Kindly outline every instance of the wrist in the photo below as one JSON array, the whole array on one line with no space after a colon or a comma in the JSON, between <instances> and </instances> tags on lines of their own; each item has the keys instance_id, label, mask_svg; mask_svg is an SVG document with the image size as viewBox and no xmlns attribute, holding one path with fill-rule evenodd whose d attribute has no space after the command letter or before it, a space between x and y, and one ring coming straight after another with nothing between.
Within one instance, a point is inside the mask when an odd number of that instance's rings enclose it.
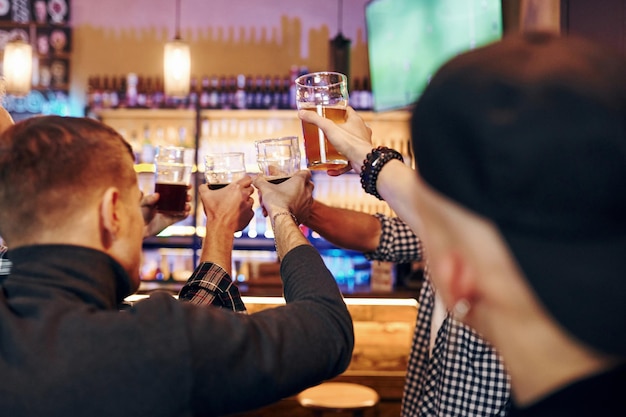
<instances>
[{"instance_id":1,"label":"wrist","mask_svg":"<svg viewBox=\"0 0 626 417\"><path fill-rule=\"evenodd\" d=\"M320 211L323 207L322 203L318 202L317 200L313 200L309 210L307 216L301 219L300 216L296 216L302 224L312 229L316 230L318 223L319 225L319 220L322 216L320 215Z\"/></svg>"},{"instance_id":2,"label":"wrist","mask_svg":"<svg viewBox=\"0 0 626 417\"><path fill-rule=\"evenodd\" d=\"M374 196L381 200L383 199L378 192L376 182L377 184L378 177L385 164L395 159L403 162L403 157L399 152L393 149L381 146L373 149L364 159L360 174L360 182L365 192Z\"/></svg>"},{"instance_id":3,"label":"wrist","mask_svg":"<svg viewBox=\"0 0 626 417\"><path fill-rule=\"evenodd\" d=\"M274 229L276 224L277 219L283 217L288 218L290 217L293 222L297 225L299 224L298 220L294 214L287 210L282 210L284 211L278 211L273 213L271 217L271 224Z\"/></svg>"}]
</instances>

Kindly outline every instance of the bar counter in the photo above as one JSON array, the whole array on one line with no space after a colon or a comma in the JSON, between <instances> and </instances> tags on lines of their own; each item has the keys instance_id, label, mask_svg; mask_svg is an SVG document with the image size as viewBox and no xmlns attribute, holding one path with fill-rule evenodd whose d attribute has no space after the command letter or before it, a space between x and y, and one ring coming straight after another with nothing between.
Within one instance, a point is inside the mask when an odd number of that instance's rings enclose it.
<instances>
[{"instance_id":1,"label":"bar counter","mask_svg":"<svg viewBox=\"0 0 626 417\"><path fill-rule=\"evenodd\" d=\"M376 417L396 417L400 415L401 400L408 360L417 313L418 304L415 298L410 297L406 298L400 297L396 294L386 297L379 293L376 297L344 297L354 322L355 344L352 360L347 370L333 380L363 384L376 390L380 397L380 401L376 411ZM254 411L239 414L240 417L311 417L311 411L301 408L293 396L268 406ZM276 296L242 296L249 312L253 313L285 304L284 298ZM126 298L131 302L145 298L147 294L137 294ZM366 412L366 417L374 417L374 410Z\"/></svg>"}]
</instances>

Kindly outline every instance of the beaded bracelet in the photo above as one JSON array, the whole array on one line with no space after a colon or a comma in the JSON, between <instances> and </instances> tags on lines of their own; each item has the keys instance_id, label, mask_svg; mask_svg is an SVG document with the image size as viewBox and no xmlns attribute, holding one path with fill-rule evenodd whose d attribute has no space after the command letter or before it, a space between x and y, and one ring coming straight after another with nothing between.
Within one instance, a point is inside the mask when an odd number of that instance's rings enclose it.
<instances>
[{"instance_id":1,"label":"beaded bracelet","mask_svg":"<svg viewBox=\"0 0 626 417\"><path fill-rule=\"evenodd\" d=\"M361 184L365 192L374 196L381 200L383 200L376 188L376 183L380 172L385 164L393 159L397 159L402 162L404 161L402 155L397 151L387 147L379 146L368 153L361 168L360 179Z\"/></svg>"}]
</instances>

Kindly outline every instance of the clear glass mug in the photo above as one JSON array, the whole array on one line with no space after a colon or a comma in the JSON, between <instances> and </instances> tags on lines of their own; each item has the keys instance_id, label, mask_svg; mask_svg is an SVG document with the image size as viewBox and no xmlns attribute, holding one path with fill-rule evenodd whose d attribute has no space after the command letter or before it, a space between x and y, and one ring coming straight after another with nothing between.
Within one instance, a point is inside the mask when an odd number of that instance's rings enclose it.
<instances>
[{"instance_id":1,"label":"clear glass mug","mask_svg":"<svg viewBox=\"0 0 626 417\"><path fill-rule=\"evenodd\" d=\"M154 161L155 165L155 192L159 193L160 197L156 205L156 209L161 212L170 213L180 213L185 211L185 205L187 201L188 186L190 185L192 167L193 149L173 146L158 146L156 150Z\"/></svg>"},{"instance_id":2,"label":"clear glass mug","mask_svg":"<svg viewBox=\"0 0 626 417\"><path fill-rule=\"evenodd\" d=\"M246 174L244 152L228 152L226 153L221 153L207 154L205 157L205 179L208 187L213 190L222 188L229 184L243 178Z\"/></svg>"},{"instance_id":3,"label":"clear glass mug","mask_svg":"<svg viewBox=\"0 0 626 417\"><path fill-rule=\"evenodd\" d=\"M298 136L286 136L288 137L273 138L254 141L257 154L257 161L261 174L270 182L277 184L282 182L288 179L300 169L301 163L301 157Z\"/></svg>"}]
</instances>

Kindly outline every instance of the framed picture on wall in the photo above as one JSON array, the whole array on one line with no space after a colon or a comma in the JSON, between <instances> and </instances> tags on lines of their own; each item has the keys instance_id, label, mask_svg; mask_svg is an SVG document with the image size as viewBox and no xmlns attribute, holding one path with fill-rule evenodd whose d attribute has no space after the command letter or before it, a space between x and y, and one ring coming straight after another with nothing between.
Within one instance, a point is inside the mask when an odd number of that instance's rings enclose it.
<instances>
[{"instance_id":1,"label":"framed picture on wall","mask_svg":"<svg viewBox=\"0 0 626 417\"><path fill-rule=\"evenodd\" d=\"M31 15L30 0L0 0L0 21L5 21L26 24L31 20Z\"/></svg>"},{"instance_id":2,"label":"framed picture on wall","mask_svg":"<svg viewBox=\"0 0 626 417\"><path fill-rule=\"evenodd\" d=\"M38 24L44 24L63 25L69 23L70 13L70 4L69 0L32 0L31 8L32 20L33 21Z\"/></svg>"},{"instance_id":3,"label":"framed picture on wall","mask_svg":"<svg viewBox=\"0 0 626 417\"><path fill-rule=\"evenodd\" d=\"M69 86L69 59L63 58L44 58L39 60L38 69L38 82L36 87L43 89L68 90Z\"/></svg>"},{"instance_id":4,"label":"framed picture on wall","mask_svg":"<svg viewBox=\"0 0 626 417\"><path fill-rule=\"evenodd\" d=\"M36 32L36 51L38 55L43 57L48 56L61 55L69 53L71 50L71 29L62 27L37 27Z\"/></svg>"}]
</instances>

